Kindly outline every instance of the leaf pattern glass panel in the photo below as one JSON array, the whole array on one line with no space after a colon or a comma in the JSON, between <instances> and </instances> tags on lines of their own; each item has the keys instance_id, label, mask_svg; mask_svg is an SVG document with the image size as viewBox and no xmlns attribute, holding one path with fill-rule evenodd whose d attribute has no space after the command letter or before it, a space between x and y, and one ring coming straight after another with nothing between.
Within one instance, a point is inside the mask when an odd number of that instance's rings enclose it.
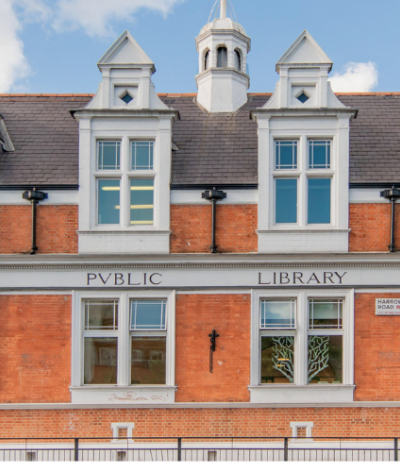
<instances>
[{"instance_id":1,"label":"leaf pattern glass panel","mask_svg":"<svg viewBox=\"0 0 400 472\"><path fill-rule=\"evenodd\" d=\"M280 336L276 337L261 337L261 383L277 383L281 384L288 383L293 383L294 379L294 336Z\"/></svg>"},{"instance_id":2,"label":"leaf pattern glass panel","mask_svg":"<svg viewBox=\"0 0 400 472\"><path fill-rule=\"evenodd\" d=\"M319 336L309 336L308 341L308 383L329 384L336 383L341 384L343 380L342 374L343 368L343 336Z\"/></svg>"}]
</instances>

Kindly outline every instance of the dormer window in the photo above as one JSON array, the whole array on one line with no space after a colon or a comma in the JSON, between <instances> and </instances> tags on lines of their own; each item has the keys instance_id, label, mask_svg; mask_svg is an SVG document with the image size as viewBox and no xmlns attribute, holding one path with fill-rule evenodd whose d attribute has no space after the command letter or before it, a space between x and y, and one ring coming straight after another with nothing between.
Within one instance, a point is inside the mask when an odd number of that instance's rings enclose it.
<instances>
[{"instance_id":1,"label":"dormer window","mask_svg":"<svg viewBox=\"0 0 400 472\"><path fill-rule=\"evenodd\" d=\"M304 104L305 103L311 98L303 91L298 97L297 95L297 98L300 102Z\"/></svg>"},{"instance_id":2,"label":"dormer window","mask_svg":"<svg viewBox=\"0 0 400 472\"><path fill-rule=\"evenodd\" d=\"M226 47L222 46L217 49L217 67L220 68L227 68L228 66L228 51Z\"/></svg>"},{"instance_id":3,"label":"dormer window","mask_svg":"<svg viewBox=\"0 0 400 472\"><path fill-rule=\"evenodd\" d=\"M234 52L234 67L237 71L241 71L241 54L239 50L237 48Z\"/></svg>"},{"instance_id":4,"label":"dormer window","mask_svg":"<svg viewBox=\"0 0 400 472\"><path fill-rule=\"evenodd\" d=\"M204 71L208 70L210 67L210 50L207 50L204 56Z\"/></svg>"}]
</instances>

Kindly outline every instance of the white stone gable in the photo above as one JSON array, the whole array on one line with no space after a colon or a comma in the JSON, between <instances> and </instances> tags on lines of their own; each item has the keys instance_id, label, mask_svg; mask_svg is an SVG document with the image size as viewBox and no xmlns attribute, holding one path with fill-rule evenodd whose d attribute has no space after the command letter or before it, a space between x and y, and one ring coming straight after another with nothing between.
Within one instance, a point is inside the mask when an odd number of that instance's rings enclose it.
<instances>
[{"instance_id":1,"label":"white stone gable","mask_svg":"<svg viewBox=\"0 0 400 472\"><path fill-rule=\"evenodd\" d=\"M117 109L126 110L165 110L169 108L160 100L155 91L154 86L151 81L151 77L156 70L154 64L148 56L134 39L128 31L125 31L107 51L99 61L98 66L102 74L102 81L96 94L92 101L87 105L86 109L99 110Z\"/></svg>"},{"instance_id":2,"label":"white stone gable","mask_svg":"<svg viewBox=\"0 0 400 472\"><path fill-rule=\"evenodd\" d=\"M331 70L333 62L331 60L313 38L307 30L304 30L301 34L280 59L277 63L277 70L279 73L280 66L295 65L308 65L312 64L325 65L330 65L329 71Z\"/></svg>"},{"instance_id":3,"label":"white stone gable","mask_svg":"<svg viewBox=\"0 0 400 472\"><path fill-rule=\"evenodd\" d=\"M99 67L107 65L121 65L144 64L153 66L155 72L154 64L128 31L125 31L111 47L107 51L98 62Z\"/></svg>"}]
</instances>

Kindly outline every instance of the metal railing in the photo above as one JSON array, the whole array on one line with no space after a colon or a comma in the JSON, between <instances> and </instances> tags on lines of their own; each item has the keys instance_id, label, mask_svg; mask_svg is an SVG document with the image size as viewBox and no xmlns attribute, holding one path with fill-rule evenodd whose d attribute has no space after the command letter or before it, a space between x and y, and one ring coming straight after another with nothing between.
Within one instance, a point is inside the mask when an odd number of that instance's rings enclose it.
<instances>
[{"instance_id":1,"label":"metal railing","mask_svg":"<svg viewBox=\"0 0 400 472\"><path fill-rule=\"evenodd\" d=\"M282 437L143 437L121 438L54 438L0 438L0 462L9 461L52 461L59 462L82 461L180 461L184 462L213 461L331 461L361 461L365 462L398 461L399 455L399 447L398 438L350 437L345 438L331 437L298 438Z\"/></svg>"}]
</instances>

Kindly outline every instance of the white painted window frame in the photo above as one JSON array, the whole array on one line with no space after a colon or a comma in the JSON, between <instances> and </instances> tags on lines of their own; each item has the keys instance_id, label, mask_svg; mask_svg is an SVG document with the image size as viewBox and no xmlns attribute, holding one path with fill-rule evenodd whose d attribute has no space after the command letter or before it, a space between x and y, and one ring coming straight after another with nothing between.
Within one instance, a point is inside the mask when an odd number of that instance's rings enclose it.
<instances>
[{"instance_id":1,"label":"white painted window frame","mask_svg":"<svg viewBox=\"0 0 400 472\"><path fill-rule=\"evenodd\" d=\"M73 292L72 335L72 383L71 388L80 387L88 390L93 389L113 389L117 395L119 390L128 388L135 388L139 386L130 384L130 371L131 367L130 348L132 333L130 329L130 299L138 299L167 300L166 307L166 331L136 331L135 335L150 333L151 336L166 336L166 384L161 386L149 385L151 389L170 387L175 387L175 291L143 291L139 292L129 291L112 291L108 292L92 291ZM84 385L83 378L84 370L83 366L84 358L84 322L83 301L88 300L102 300L119 299L118 316L118 330L109 330L95 331L89 332L97 337L118 337L118 352L117 385ZM141 384L139 388L146 386Z\"/></svg>"},{"instance_id":2,"label":"white painted window frame","mask_svg":"<svg viewBox=\"0 0 400 472\"><path fill-rule=\"evenodd\" d=\"M275 389L287 393L287 398L282 398L282 402L307 403L307 394L311 389L318 399L318 391L339 390L349 386L349 391L354 389L354 289L342 290L338 289L324 290L252 290L251 323L251 359L250 382L249 390L258 401L275 402L275 396L268 393ZM313 298L326 299L343 298L343 329L334 331L343 335L343 384L309 384L307 363L308 355L308 336L309 332L308 323L309 312L308 307L308 300ZM261 336L266 330L260 328L260 301L269 299L296 299L296 329L278 330L268 330L279 335L295 335L295 351L294 384L261 384ZM327 335L333 331L329 328L325 330L312 330L313 334L320 333ZM333 402L335 396L328 395ZM297 391L293 397L291 391ZM323 395L323 401L327 397Z\"/></svg>"},{"instance_id":3,"label":"white painted window frame","mask_svg":"<svg viewBox=\"0 0 400 472\"><path fill-rule=\"evenodd\" d=\"M270 214L271 216L270 227L277 230L304 229L313 230L320 229L334 229L338 228L337 210L336 173L335 159L336 153L335 140L334 136L327 137L325 131L319 135L315 133L304 132L294 137L291 133L287 136L283 136L282 131L273 131L271 134L271 141L270 155L273 156L271 160L271 170L270 187L272 190L270 197ZM331 220L331 224L308 224L308 180L311 178L325 178L331 180L331 209L330 207ZM276 179L297 179L297 223L276 223ZM331 142L331 156L330 169L309 169L309 142L314 140L325 140ZM276 169L276 141L297 141L297 169Z\"/></svg>"},{"instance_id":4,"label":"white painted window frame","mask_svg":"<svg viewBox=\"0 0 400 472\"><path fill-rule=\"evenodd\" d=\"M110 137L110 135L104 137L94 134L93 139L92 167L92 201L95 202L95 208L91 207L91 228L99 230L112 230L139 231L156 229L159 225L159 219L160 207L159 203L158 174L159 165L158 146L158 140L155 133L151 133L148 137L141 134L138 136L127 135ZM153 225L132 225L130 217L131 198L130 185L130 179L154 179L153 204ZM118 225L110 224L98 224L98 181L101 179L120 179L120 222ZM118 141L121 143L120 152L120 170L98 170L98 143L101 141ZM153 154L153 170L131 170L132 152L132 148L131 143L134 141L150 141L154 143Z\"/></svg>"}]
</instances>

